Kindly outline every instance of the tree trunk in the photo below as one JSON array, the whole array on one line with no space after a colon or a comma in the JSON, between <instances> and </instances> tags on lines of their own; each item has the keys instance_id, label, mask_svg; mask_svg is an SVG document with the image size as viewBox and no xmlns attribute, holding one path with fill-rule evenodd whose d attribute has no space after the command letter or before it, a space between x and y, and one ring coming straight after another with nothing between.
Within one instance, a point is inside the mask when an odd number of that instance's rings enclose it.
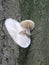
<instances>
[{"instance_id":1,"label":"tree trunk","mask_svg":"<svg viewBox=\"0 0 49 65\"><path fill-rule=\"evenodd\" d=\"M49 0L0 0L0 65L49 65ZM32 39L31 44L28 48L24 49L20 47L17 46L11 38L7 31L6 30L6 29L4 25L5 19L7 19L8 18L13 18L18 20L19 21L27 19L30 19L34 21L36 26L35 25L35 29L33 31Z\"/></svg>"},{"instance_id":2,"label":"tree trunk","mask_svg":"<svg viewBox=\"0 0 49 65\"><path fill-rule=\"evenodd\" d=\"M21 56L20 61L20 65L49 65L49 0L20 0L20 3L21 7L20 5L21 11L21 18L22 20L26 19L30 19L34 21L36 26L34 32L33 30L32 41L30 47L27 49L22 50L24 49L20 49L19 53L20 51L20 58ZM25 51L24 52L24 50L25 50Z\"/></svg>"},{"instance_id":3,"label":"tree trunk","mask_svg":"<svg viewBox=\"0 0 49 65\"><path fill-rule=\"evenodd\" d=\"M6 32L5 24L4 26L5 19L9 18L13 18L18 20L19 22L20 20L20 11L19 4L19 0L0 0L0 65L18 65L18 61L17 60L19 56L19 51L18 47L11 38L7 31Z\"/></svg>"}]
</instances>

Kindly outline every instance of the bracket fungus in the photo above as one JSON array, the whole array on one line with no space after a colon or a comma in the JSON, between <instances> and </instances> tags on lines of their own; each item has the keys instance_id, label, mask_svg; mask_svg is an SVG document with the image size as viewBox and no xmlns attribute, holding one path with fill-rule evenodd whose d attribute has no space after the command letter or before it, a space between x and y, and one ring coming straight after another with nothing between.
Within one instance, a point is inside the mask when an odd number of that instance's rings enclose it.
<instances>
[{"instance_id":1,"label":"bracket fungus","mask_svg":"<svg viewBox=\"0 0 49 65\"><path fill-rule=\"evenodd\" d=\"M35 27L35 23L31 20L24 20L20 22L17 21L17 20L10 18L9 18L5 20L5 26L8 32L11 37L15 42L16 44L23 48L27 48L30 44L31 42L31 38L30 38L31 36L31 32L34 28Z\"/></svg>"}]
</instances>

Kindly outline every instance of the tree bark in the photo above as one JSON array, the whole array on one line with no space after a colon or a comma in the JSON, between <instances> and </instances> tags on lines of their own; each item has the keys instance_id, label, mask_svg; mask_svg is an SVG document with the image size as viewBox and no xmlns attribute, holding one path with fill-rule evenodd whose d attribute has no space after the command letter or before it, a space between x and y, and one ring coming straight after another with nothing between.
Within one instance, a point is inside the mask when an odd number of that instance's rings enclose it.
<instances>
[{"instance_id":1,"label":"tree bark","mask_svg":"<svg viewBox=\"0 0 49 65\"><path fill-rule=\"evenodd\" d=\"M49 65L49 0L0 0L0 65ZM19 21L27 19L30 19L34 21L35 23L35 29L33 31L32 39L31 44L28 48L24 49L22 48L17 46L11 38L10 36L6 30L6 29L4 25L5 19L7 19L8 18L13 18L18 20Z\"/></svg>"},{"instance_id":2,"label":"tree bark","mask_svg":"<svg viewBox=\"0 0 49 65\"><path fill-rule=\"evenodd\" d=\"M21 11L21 18L22 20L26 19L30 19L34 21L35 22L35 26L36 26L33 32L31 45L29 45L31 46L27 49L22 50L24 49L20 49L20 57L21 57L20 61L20 65L49 65L49 0L20 0L20 3L21 7L20 5ZM24 50L25 50L25 51L24 52Z\"/></svg>"},{"instance_id":3,"label":"tree bark","mask_svg":"<svg viewBox=\"0 0 49 65\"><path fill-rule=\"evenodd\" d=\"M18 47L11 38L6 29L4 24L5 20L5 19L9 18L13 18L18 20L19 22L20 20L20 11L19 4L19 0L0 0L0 65L18 65L18 61L17 60L19 56L19 51Z\"/></svg>"}]
</instances>

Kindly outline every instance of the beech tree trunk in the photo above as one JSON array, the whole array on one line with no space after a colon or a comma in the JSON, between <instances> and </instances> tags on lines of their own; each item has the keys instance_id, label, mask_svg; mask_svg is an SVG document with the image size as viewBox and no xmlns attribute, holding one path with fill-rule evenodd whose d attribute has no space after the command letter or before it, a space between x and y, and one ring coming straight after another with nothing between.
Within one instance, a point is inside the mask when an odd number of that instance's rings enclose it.
<instances>
[{"instance_id":1,"label":"beech tree trunk","mask_svg":"<svg viewBox=\"0 0 49 65\"><path fill-rule=\"evenodd\" d=\"M18 61L17 60L19 56L19 51L18 47L15 43L11 38L6 29L4 24L5 20L5 19L9 18L13 18L18 20L19 22L20 20L20 11L19 4L19 0L0 0L0 65L18 65Z\"/></svg>"},{"instance_id":2,"label":"beech tree trunk","mask_svg":"<svg viewBox=\"0 0 49 65\"><path fill-rule=\"evenodd\" d=\"M49 65L49 0L0 0L0 65ZM27 48L25 49L20 47L16 44L15 43L11 38L6 29L4 23L6 18L7 19L8 18L13 18L18 20L19 21L27 19L30 19L34 21L35 23L35 30L34 28L33 33L31 41L31 45Z\"/></svg>"},{"instance_id":3,"label":"beech tree trunk","mask_svg":"<svg viewBox=\"0 0 49 65\"><path fill-rule=\"evenodd\" d=\"M20 5L21 13L21 18L22 20L26 19L30 19L34 21L35 22L35 26L36 26L34 30L33 29L32 41L30 46L27 50L26 48L25 51L22 49L20 49L19 53L20 51L20 57L21 57L20 61L20 65L49 65L49 0L20 0L20 3L21 7ZM23 56L23 57L22 58L22 56Z\"/></svg>"}]
</instances>

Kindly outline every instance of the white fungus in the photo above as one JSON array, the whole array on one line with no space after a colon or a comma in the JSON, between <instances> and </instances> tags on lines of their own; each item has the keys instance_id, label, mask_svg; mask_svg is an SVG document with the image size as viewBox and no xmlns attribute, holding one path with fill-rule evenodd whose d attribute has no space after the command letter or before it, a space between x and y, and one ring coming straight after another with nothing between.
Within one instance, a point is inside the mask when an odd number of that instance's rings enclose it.
<instances>
[{"instance_id":1,"label":"white fungus","mask_svg":"<svg viewBox=\"0 0 49 65\"><path fill-rule=\"evenodd\" d=\"M30 45L31 41L31 37L30 39L31 33L30 31L33 30L34 26L35 28L35 23L31 20L25 20L21 22L18 22L18 21L11 18L7 19L5 21L5 26L8 32L17 45L18 45L23 48L26 48Z\"/></svg>"}]
</instances>

